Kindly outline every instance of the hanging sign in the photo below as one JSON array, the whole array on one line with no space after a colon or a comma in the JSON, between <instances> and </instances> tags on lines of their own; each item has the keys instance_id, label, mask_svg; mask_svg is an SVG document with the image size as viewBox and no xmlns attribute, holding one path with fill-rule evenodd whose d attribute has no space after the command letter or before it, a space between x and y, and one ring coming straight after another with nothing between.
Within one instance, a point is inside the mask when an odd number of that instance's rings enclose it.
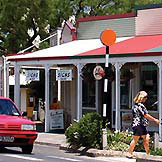
<instances>
[{"instance_id":1,"label":"hanging sign","mask_svg":"<svg viewBox=\"0 0 162 162\"><path fill-rule=\"evenodd\" d=\"M102 79L105 75L104 69L100 66L96 66L93 71L93 74L96 80L98 80Z\"/></svg>"},{"instance_id":2,"label":"hanging sign","mask_svg":"<svg viewBox=\"0 0 162 162\"><path fill-rule=\"evenodd\" d=\"M27 70L25 71L26 77L26 81L39 81L40 79L39 74L39 70Z\"/></svg>"},{"instance_id":3,"label":"hanging sign","mask_svg":"<svg viewBox=\"0 0 162 162\"><path fill-rule=\"evenodd\" d=\"M56 80L67 81L72 81L72 70L56 70Z\"/></svg>"}]
</instances>

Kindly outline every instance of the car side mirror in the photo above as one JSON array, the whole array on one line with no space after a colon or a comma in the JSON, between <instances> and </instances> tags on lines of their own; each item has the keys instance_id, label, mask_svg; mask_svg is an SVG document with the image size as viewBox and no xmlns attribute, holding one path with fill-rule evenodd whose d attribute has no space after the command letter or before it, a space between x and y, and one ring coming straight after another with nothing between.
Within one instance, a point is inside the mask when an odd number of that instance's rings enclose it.
<instances>
[{"instance_id":1,"label":"car side mirror","mask_svg":"<svg viewBox=\"0 0 162 162\"><path fill-rule=\"evenodd\" d=\"M22 112L22 116L27 116L27 112Z\"/></svg>"}]
</instances>

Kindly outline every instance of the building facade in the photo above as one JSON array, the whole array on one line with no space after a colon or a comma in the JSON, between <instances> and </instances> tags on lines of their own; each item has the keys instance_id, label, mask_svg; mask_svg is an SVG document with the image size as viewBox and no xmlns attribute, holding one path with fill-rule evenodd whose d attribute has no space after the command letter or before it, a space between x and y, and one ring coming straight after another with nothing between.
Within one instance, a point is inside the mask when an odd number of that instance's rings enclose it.
<instances>
[{"instance_id":1,"label":"building facade","mask_svg":"<svg viewBox=\"0 0 162 162\"><path fill-rule=\"evenodd\" d=\"M46 111L45 120L45 131L49 132L49 121L48 119L50 103L52 102L52 97L49 97L59 89L60 89L60 96L62 106L67 115L66 119L70 124L75 119L79 120L84 113L95 111L100 113L102 116L103 84L103 80L97 81L91 80L87 81L83 76L83 70L86 66L86 71L91 70L89 74L91 74L93 68L89 68L98 65L104 66L105 60L105 55L106 49L99 40L101 32L109 28L115 31L117 35L116 44L110 47L109 60L109 65L113 78L109 80L109 95L107 99L109 105L107 111L107 116L110 123L110 127L117 130L126 129L130 126L131 114L131 107L133 103L133 99L135 95L139 90L143 90L147 91L150 97L147 104L149 111L152 115L162 119L162 49L162 40L161 15L162 5L154 6L147 6L137 9L136 13L124 14L125 15L102 16L93 17L78 19L76 23L77 25L75 33L74 28L68 27L63 28L61 42L64 44L28 54L8 56L7 59L15 68L15 101L18 106L20 102L19 95L20 90L19 81L19 69L26 66L41 68L45 68L45 107ZM61 81L59 87L54 88L56 80L55 77L56 70L60 69L67 70L72 70L72 81ZM159 131L160 137L161 139L161 125L158 127L151 122L149 129L151 131ZM149 21L145 17L150 14ZM52 76L53 82L49 81ZM75 36L77 36L77 40L74 40ZM65 43L68 40L73 40ZM53 89L51 87L53 83Z\"/></svg>"}]
</instances>

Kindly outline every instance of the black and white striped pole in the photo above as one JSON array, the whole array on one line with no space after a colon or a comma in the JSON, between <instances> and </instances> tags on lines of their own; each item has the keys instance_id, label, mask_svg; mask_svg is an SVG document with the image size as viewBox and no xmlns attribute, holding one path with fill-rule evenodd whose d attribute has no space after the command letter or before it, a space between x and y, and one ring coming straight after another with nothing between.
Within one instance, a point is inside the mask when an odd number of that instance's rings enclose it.
<instances>
[{"instance_id":1,"label":"black and white striped pole","mask_svg":"<svg viewBox=\"0 0 162 162\"><path fill-rule=\"evenodd\" d=\"M103 99L104 97L103 104L103 124L102 128L103 134L102 138L103 144L103 148L104 150L107 146L107 135L106 122L107 106L108 102L107 104L108 90L108 74L109 58L109 47L115 43L116 39L116 33L112 30L106 30L102 32L101 35L100 39L101 41L106 47L105 64L105 70L104 87L104 91L103 96L104 94Z\"/></svg>"}]
</instances>

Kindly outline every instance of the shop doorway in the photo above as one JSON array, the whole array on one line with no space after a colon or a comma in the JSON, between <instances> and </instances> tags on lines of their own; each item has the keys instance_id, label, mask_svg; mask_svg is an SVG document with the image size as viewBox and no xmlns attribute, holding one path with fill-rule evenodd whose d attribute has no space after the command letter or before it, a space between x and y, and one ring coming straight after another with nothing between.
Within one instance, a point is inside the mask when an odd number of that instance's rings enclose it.
<instances>
[{"instance_id":1,"label":"shop doorway","mask_svg":"<svg viewBox=\"0 0 162 162\"><path fill-rule=\"evenodd\" d=\"M96 81L93 75L93 70L96 66L96 64L87 64L84 68L85 73L81 73L83 74L82 91L82 113L83 115L87 113L94 112L98 112L102 117L103 111L104 93L104 77L100 80ZM114 82L115 73L111 64L109 64L109 68L108 79L109 80L108 85L108 93L105 100L106 100L107 104L107 111L106 113L108 126L111 130L112 126L112 82ZM104 64L100 64L100 67L101 65L104 69Z\"/></svg>"}]
</instances>

